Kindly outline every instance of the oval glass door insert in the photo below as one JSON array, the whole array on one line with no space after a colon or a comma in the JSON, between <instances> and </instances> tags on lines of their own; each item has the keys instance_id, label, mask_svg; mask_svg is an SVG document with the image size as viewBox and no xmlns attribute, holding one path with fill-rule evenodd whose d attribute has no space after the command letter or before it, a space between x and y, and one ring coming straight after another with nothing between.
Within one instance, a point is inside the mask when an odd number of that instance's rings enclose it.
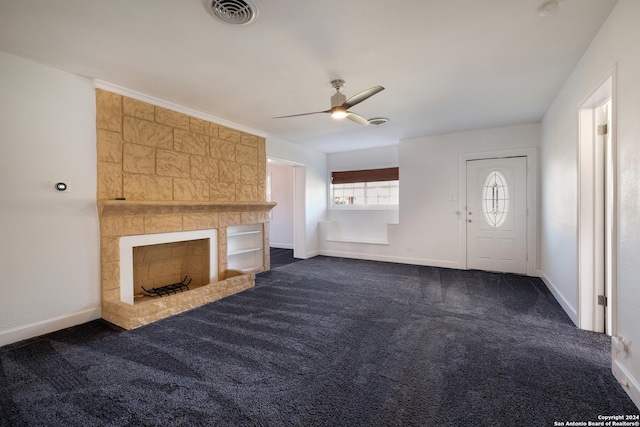
<instances>
[{"instance_id":1,"label":"oval glass door insert","mask_svg":"<svg viewBox=\"0 0 640 427\"><path fill-rule=\"evenodd\" d=\"M486 178L483 187L482 202L483 216L488 225L493 228L497 228L503 225L507 218L509 207L509 193L506 179L501 172L494 170L489 173Z\"/></svg>"}]
</instances>

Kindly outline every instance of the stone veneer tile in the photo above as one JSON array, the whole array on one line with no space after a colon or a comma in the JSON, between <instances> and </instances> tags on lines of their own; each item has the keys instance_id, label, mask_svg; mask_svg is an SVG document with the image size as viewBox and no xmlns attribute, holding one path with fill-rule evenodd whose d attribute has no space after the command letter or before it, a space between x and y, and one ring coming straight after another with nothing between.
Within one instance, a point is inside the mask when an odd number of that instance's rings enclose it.
<instances>
[{"instance_id":1,"label":"stone veneer tile","mask_svg":"<svg viewBox=\"0 0 640 427\"><path fill-rule=\"evenodd\" d=\"M120 163L115 163L98 161L97 166L97 199L114 199L123 197L122 164Z\"/></svg>"},{"instance_id":2,"label":"stone veneer tile","mask_svg":"<svg viewBox=\"0 0 640 427\"><path fill-rule=\"evenodd\" d=\"M257 212L241 212L240 219L241 223L244 224L254 224L259 222L257 216Z\"/></svg>"},{"instance_id":3,"label":"stone veneer tile","mask_svg":"<svg viewBox=\"0 0 640 427\"><path fill-rule=\"evenodd\" d=\"M144 215L137 215L135 216L128 216L122 217L122 226L121 233L123 236L128 235L140 235L145 234L144 223Z\"/></svg>"},{"instance_id":4,"label":"stone veneer tile","mask_svg":"<svg viewBox=\"0 0 640 427\"><path fill-rule=\"evenodd\" d=\"M241 142L242 144L257 148L258 142L258 136L243 132L241 134Z\"/></svg>"},{"instance_id":5,"label":"stone veneer tile","mask_svg":"<svg viewBox=\"0 0 640 427\"><path fill-rule=\"evenodd\" d=\"M156 174L163 176L169 176L181 178L188 178L190 175L190 158L189 154L183 153L179 153L169 150L158 150L156 156Z\"/></svg>"},{"instance_id":6,"label":"stone veneer tile","mask_svg":"<svg viewBox=\"0 0 640 427\"><path fill-rule=\"evenodd\" d=\"M209 182L201 180L174 178L174 191L173 196L174 200L195 201L209 201Z\"/></svg>"},{"instance_id":7,"label":"stone veneer tile","mask_svg":"<svg viewBox=\"0 0 640 427\"><path fill-rule=\"evenodd\" d=\"M122 96L100 89L96 89L96 128L110 131L121 132L122 130Z\"/></svg>"},{"instance_id":8,"label":"stone veneer tile","mask_svg":"<svg viewBox=\"0 0 640 427\"><path fill-rule=\"evenodd\" d=\"M123 191L124 197L128 200L147 201L164 201L173 200L173 178L146 175L130 174L124 174L123 179Z\"/></svg>"},{"instance_id":9,"label":"stone veneer tile","mask_svg":"<svg viewBox=\"0 0 640 427\"><path fill-rule=\"evenodd\" d=\"M144 226L145 234L182 231L182 214L167 214L165 215L146 215L144 218Z\"/></svg>"},{"instance_id":10,"label":"stone veneer tile","mask_svg":"<svg viewBox=\"0 0 640 427\"><path fill-rule=\"evenodd\" d=\"M155 109L154 105L141 101L126 97L123 97L123 111L124 115L135 117L149 121L154 121L155 113Z\"/></svg>"},{"instance_id":11,"label":"stone veneer tile","mask_svg":"<svg viewBox=\"0 0 640 427\"><path fill-rule=\"evenodd\" d=\"M218 138L223 140L230 141L238 144L241 140L241 131L220 125L218 127Z\"/></svg>"},{"instance_id":12,"label":"stone veneer tile","mask_svg":"<svg viewBox=\"0 0 640 427\"><path fill-rule=\"evenodd\" d=\"M206 136L178 129L174 129L174 149L181 152L204 156L208 154L208 145L209 138Z\"/></svg>"},{"instance_id":13,"label":"stone veneer tile","mask_svg":"<svg viewBox=\"0 0 640 427\"><path fill-rule=\"evenodd\" d=\"M156 164L156 148L135 144L125 143L123 147L123 171L125 172L138 173L150 175L155 174Z\"/></svg>"},{"instance_id":14,"label":"stone veneer tile","mask_svg":"<svg viewBox=\"0 0 640 427\"><path fill-rule=\"evenodd\" d=\"M209 200L216 202L227 202L236 200L236 185L233 183L215 182L211 182L209 190Z\"/></svg>"},{"instance_id":15,"label":"stone veneer tile","mask_svg":"<svg viewBox=\"0 0 640 427\"><path fill-rule=\"evenodd\" d=\"M219 132L219 128L220 126L218 124L210 122L209 125L209 136L213 137L218 138Z\"/></svg>"},{"instance_id":16,"label":"stone veneer tile","mask_svg":"<svg viewBox=\"0 0 640 427\"><path fill-rule=\"evenodd\" d=\"M156 106L155 109L155 121L159 123L167 125L175 128L179 128L185 130L189 130L190 124L190 116L185 114L174 111L160 107Z\"/></svg>"},{"instance_id":17,"label":"stone veneer tile","mask_svg":"<svg viewBox=\"0 0 640 427\"><path fill-rule=\"evenodd\" d=\"M209 122L204 120L193 117L190 117L190 127L189 129L193 132L209 136L210 126Z\"/></svg>"},{"instance_id":18,"label":"stone veneer tile","mask_svg":"<svg viewBox=\"0 0 640 427\"><path fill-rule=\"evenodd\" d=\"M246 202L253 201L257 200L257 185L239 184L236 187L236 201L241 202Z\"/></svg>"},{"instance_id":19,"label":"stone veneer tile","mask_svg":"<svg viewBox=\"0 0 640 427\"><path fill-rule=\"evenodd\" d=\"M235 148L236 144L235 142L222 140L217 138L211 137L210 140L210 155L211 157L224 160L235 161L236 157Z\"/></svg>"},{"instance_id":20,"label":"stone veneer tile","mask_svg":"<svg viewBox=\"0 0 640 427\"><path fill-rule=\"evenodd\" d=\"M219 216L217 212L211 213L183 213L183 231L204 230L218 228Z\"/></svg>"},{"instance_id":21,"label":"stone veneer tile","mask_svg":"<svg viewBox=\"0 0 640 427\"><path fill-rule=\"evenodd\" d=\"M103 262L101 269L101 284L103 290L115 289L119 287L120 273L119 260L114 262Z\"/></svg>"},{"instance_id":22,"label":"stone veneer tile","mask_svg":"<svg viewBox=\"0 0 640 427\"><path fill-rule=\"evenodd\" d=\"M105 301L110 300L119 300L120 298L120 289L118 288L116 289L104 290L103 288L102 293L102 303L104 304Z\"/></svg>"},{"instance_id":23,"label":"stone veneer tile","mask_svg":"<svg viewBox=\"0 0 640 427\"><path fill-rule=\"evenodd\" d=\"M218 181L226 183L235 183L239 182L240 170L238 163L222 160L219 161L218 176Z\"/></svg>"},{"instance_id":24,"label":"stone veneer tile","mask_svg":"<svg viewBox=\"0 0 640 427\"><path fill-rule=\"evenodd\" d=\"M119 237L115 236L103 236L100 241L101 249L101 262L119 262Z\"/></svg>"},{"instance_id":25,"label":"stone veneer tile","mask_svg":"<svg viewBox=\"0 0 640 427\"><path fill-rule=\"evenodd\" d=\"M257 167L251 165L241 164L241 183L245 184L258 185L258 174Z\"/></svg>"},{"instance_id":26,"label":"stone veneer tile","mask_svg":"<svg viewBox=\"0 0 640 427\"><path fill-rule=\"evenodd\" d=\"M265 202L266 200L266 185L260 184L257 187L257 201L261 202Z\"/></svg>"},{"instance_id":27,"label":"stone veneer tile","mask_svg":"<svg viewBox=\"0 0 640 427\"><path fill-rule=\"evenodd\" d=\"M127 142L154 147L169 149L173 149L173 129L168 126L132 117L125 116L123 120L123 139Z\"/></svg>"},{"instance_id":28,"label":"stone veneer tile","mask_svg":"<svg viewBox=\"0 0 640 427\"><path fill-rule=\"evenodd\" d=\"M97 157L98 161L106 162L121 163L122 161L122 146L123 142L121 132L115 132L98 129L97 132Z\"/></svg>"},{"instance_id":29,"label":"stone veneer tile","mask_svg":"<svg viewBox=\"0 0 640 427\"><path fill-rule=\"evenodd\" d=\"M265 223L263 224L268 225L269 221L269 211L264 211L266 212L258 212L256 213L257 217L257 221L255 222L261 223Z\"/></svg>"},{"instance_id":30,"label":"stone veneer tile","mask_svg":"<svg viewBox=\"0 0 640 427\"><path fill-rule=\"evenodd\" d=\"M150 263L148 267L148 278L151 279L157 280L167 276L174 276L177 272L179 278L183 261L181 258L173 258L166 260L158 261Z\"/></svg>"},{"instance_id":31,"label":"stone veneer tile","mask_svg":"<svg viewBox=\"0 0 640 427\"><path fill-rule=\"evenodd\" d=\"M221 212L219 215L219 227L226 227L234 225L242 225L241 218L241 212Z\"/></svg>"},{"instance_id":32,"label":"stone veneer tile","mask_svg":"<svg viewBox=\"0 0 640 427\"><path fill-rule=\"evenodd\" d=\"M258 149L254 147L250 147L239 143L236 147L236 162L243 164L247 164L257 166L258 160Z\"/></svg>"},{"instance_id":33,"label":"stone veneer tile","mask_svg":"<svg viewBox=\"0 0 640 427\"><path fill-rule=\"evenodd\" d=\"M190 163L191 168L190 169L191 178L212 181L218 181L218 160L210 157L192 155Z\"/></svg>"},{"instance_id":34,"label":"stone veneer tile","mask_svg":"<svg viewBox=\"0 0 640 427\"><path fill-rule=\"evenodd\" d=\"M122 229L122 217L104 217L104 216L100 218L100 230L101 238L110 237L117 237L121 235Z\"/></svg>"}]
</instances>

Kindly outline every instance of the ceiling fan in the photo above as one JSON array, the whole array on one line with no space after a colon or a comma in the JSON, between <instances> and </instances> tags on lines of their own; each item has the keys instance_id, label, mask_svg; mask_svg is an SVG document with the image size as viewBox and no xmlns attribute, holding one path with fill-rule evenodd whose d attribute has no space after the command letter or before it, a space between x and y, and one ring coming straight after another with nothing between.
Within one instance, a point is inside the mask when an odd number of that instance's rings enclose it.
<instances>
[{"instance_id":1,"label":"ceiling fan","mask_svg":"<svg viewBox=\"0 0 640 427\"><path fill-rule=\"evenodd\" d=\"M327 110L314 112L275 117L276 119L302 116L323 113L329 113L334 118L339 119L346 118L362 125L368 125L369 121L363 117L347 110L360 103L381 91L385 88L381 86L375 86L359 93L347 99L345 95L340 92L345 85L345 81L341 79L334 79L330 83L336 92L331 98L331 108Z\"/></svg>"}]
</instances>

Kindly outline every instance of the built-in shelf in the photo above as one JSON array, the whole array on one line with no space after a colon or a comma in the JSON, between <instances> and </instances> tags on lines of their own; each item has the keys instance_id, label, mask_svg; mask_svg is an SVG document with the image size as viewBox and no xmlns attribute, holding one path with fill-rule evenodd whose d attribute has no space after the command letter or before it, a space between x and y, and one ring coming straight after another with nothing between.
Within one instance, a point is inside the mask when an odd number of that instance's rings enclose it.
<instances>
[{"instance_id":1,"label":"built-in shelf","mask_svg":"<svg viewBox=\"0 0 640 427\"><path fill-rule=\"evenodd\" d=\"M238 232L230 234L228 234L228 237L233 237L246 235L255 234L259 234L262 232L259 230L255 230L257 231L252 231Z\"/></svg>"},{"instance_id":2,"label":"built-in shelf","mask_svg":"<svg viewBox=\"0 0 640 427\"><path fill-rule=\"evenodd\" d=\"M251 252L263 251L261 247L258 248L252 248L234 251L228 253L228 256L233 256Z\"/></svg>"},{"instance_id":3,"label":"built-in shelf","mask_svg":"<svg viewBox=\"0 0 640 427\"><path fill-rule=\"evenodd\" d=\"M235 225L227 227L227 256L228 268L243 271L259 270L264 268L264 253L263 247L264 243L263 234L263 224L246 224L244 225Z\"/></svg>"}]
</instances>

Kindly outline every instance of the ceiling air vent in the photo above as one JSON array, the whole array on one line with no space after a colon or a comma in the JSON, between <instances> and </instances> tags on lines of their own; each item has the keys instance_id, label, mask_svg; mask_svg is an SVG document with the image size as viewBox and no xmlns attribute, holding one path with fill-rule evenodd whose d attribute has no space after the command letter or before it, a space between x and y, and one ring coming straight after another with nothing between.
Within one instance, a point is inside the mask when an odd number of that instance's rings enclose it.
<instances>
[{"instance_id":1,"label":"ceiling air vent","mask_svg":"<svg viewBox=\"0 0 640 427\"><path fill-rule=\"evenodd\" d=\"M254 21L258 15L258 9L256 4L251 0L203 0L204 6L210 14L222 22L233 25L245 25Z\"/></svg>"}]
</instances>

